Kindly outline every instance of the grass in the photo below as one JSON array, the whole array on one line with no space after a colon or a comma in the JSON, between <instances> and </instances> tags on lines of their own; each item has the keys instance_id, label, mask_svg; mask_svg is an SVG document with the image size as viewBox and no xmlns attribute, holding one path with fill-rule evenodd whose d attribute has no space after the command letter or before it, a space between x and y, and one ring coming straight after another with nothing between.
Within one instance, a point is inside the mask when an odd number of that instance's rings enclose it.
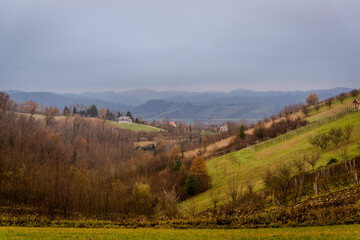
<instances>
[{"instance_id":1,"label":"grass","mask_svg":"<svg viewBox=\"0 0 360 240\"><path fill-rule=\"evenodd\" d=\"M257 229L190 229L186 230L164 229L103 229L105 228L95 229L65 228L42 228L20 227L0 227L0 239L40 239L44 240L51 239L136 239L159 239L163 240L172 239L176 240L184 239L189 240L194 239L198 240L205 239L356 239L360 234L360 225L342 225L340 226L302 227L294 228L279 228Z\"/></svg>"},{"instance_id":2,"label":"grass","mask_svg":"<svg viewBox=\"0 0 360 240\"><path fill-rule=\"evenodd\" d=\"M112 121L107 121L107 123L111 125L119 128L126 129L136 132L161 132L166 131L166 130L158 128L151 126L140 124L135 123L127 124L122 124ZM40 120L44 119L44 116L41 114L34 114L33 117L35 120L42 119ZM16 113L20 116L23 116L30 117L30 114L28 113ZM63 116L56 116L55 119L58 120L64 119L67 117ZM90 118L93 119L98 119L96 118Z\"/></svg>"},{"instance_id":3,"label":"grass","mask_svg":"<svg viewBox=\"0 0 360 240\"><path fill-rule=\"evenodd\" d=\"M218 132L206 131L202 131L202 135L207 135L211 136L220 135L220 133Z\"/></svg>"},{"instance_id":4,"label":"grass","mask_svg":"<svg viewBox=\"0 0 360 240\"><path fill-rule=\"evenodd\" d=\"M327 106L323 105L319 110L319 112L316 112L315 109L312 109L309 114L309 117L306 119L310 122L313 122L329 116L337 112L341 111L345 108L350 107L354 107L353 103L352 103L354 99L351 97L347 97L346 100L345 98L343 103L342 103L338 100L334 100L333 103L332 107L330 108Z\"/></svg>"},{"instance_id":5,"label":"grass","mask_svg":"<svg viewBox=\"0 0 360 240\"><path fill-rule=\"evenodd\" d=\"M254 190L258 190L264 188L262 178L267 169L271 169L281 164L291 164L294 159L301 157L303 153L309 153L314 151L313 147L308 141L309 137L321 132L327 131L332 127L343 127L347 124L354 124L353 134L349 143L343 143L336 147L331 146L325 151L321 153L321 157L315 168L326 165L329 159L333 157L339 159L338 155L341 149L346 146L350 157L360 155L359 141L360 137L360 113L354 113L338 120L301 134L286 141L282 141L256 151L249 149L245 149L206 161L209 173L212 178L212 189L219 195L221 200L220 204L226 201L227 184L234 179L237 179L244 183L248 182L254 186ZM196 210L200 211L213 206L209 197L209 190L185 201L181 204L185 211L195 203ZM310 164L306 166L311 170Z\"/></svg>"},{"instance_id":6,"label":"grass","mask_svg":"<svg viewBox=\"0 0 360 240\"><path fill-rule=\"evenodd\" d=\"M119 123L112 121L107 121L110 125L124 129L127 129L136 132L142 132L140 131L147 132L162 132L166 130L162 129L151 126L141 124L133 123Z\"/></svg>"}]
</instances>

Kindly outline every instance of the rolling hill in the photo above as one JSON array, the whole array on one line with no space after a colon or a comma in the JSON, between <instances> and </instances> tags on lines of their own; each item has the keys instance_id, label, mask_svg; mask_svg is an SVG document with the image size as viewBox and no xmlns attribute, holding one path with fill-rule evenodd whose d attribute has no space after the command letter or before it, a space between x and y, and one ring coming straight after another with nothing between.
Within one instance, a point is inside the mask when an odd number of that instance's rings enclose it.
<instances>
[{"instance_id":1,"label":"rolling hill","mask_svg":"<svg viewBox=\"0 0 360 240\"><path fill-rule=\"evenodd\" d=\"M258 145L227 154L207 161L207 165L209 174L212 178L212 191L221 196L221 203L226 202L226 190L228 182L235 178L244 183L247 182L252 184L255 190L259 190L264 187L262 178L264 177L266 170L274 168L282 164L291 164L293 160L300 157L305 153L310 153L314 151L313 147L308 141L309 137L313 136L318 133L322 133L327 131L333 127L343 127L348 124L352 124L354 127L351 139L348 143L343 143L338 146L332 146L325 151L321 152L320 160L315 167L317 169L326 165L331 158L340 159L339 155L342 150L346 148L349 158L360 155L360 149L359 145L360 135L360 112L342 115L341 113L351 105L352 99L350 98L343 104L338 103L330 109L324 106L318 113L314 113L307 119L313 123L306 126L279 136L280 137L263 142ZM182 207L186 208L195 203L198 211L211 207L211 202L209 196L209 191L207 191L187 200L182 203ZM309 171L311 169L310 165L306 165Z\"/></svg>"},{"instance_id":2,"label":"rolling hill","mask_svg":"<svg viewBox=\"0 0 360 240\"><path fill-rule=\"evenodd\" d=\"M99 108L103 106L112 110L124 112L131 111L135 116L139 116L146 120L160 120L167 118L177 121L189 122L202 121L206 123L221 123L229 120L236 121L240 119L245 119L250 122L254 122L277 112L286 105L294 104L304 102L306 97L311 93L315 92L321 100L331 97L343 92L347 92L351 89L345 88L336 88L325 90L297 91L274 91L262 92L240 89L229 92L199 92L171 91L157 91L145 89L140 89L122 92L87 92L79 94L60 94L48 92L36 92L6 91L16 102L23 102L30 98L42 105L54 105L62 109L65 105L78 104L90 105L94 104Z\"/></svg>"}]
</instances>

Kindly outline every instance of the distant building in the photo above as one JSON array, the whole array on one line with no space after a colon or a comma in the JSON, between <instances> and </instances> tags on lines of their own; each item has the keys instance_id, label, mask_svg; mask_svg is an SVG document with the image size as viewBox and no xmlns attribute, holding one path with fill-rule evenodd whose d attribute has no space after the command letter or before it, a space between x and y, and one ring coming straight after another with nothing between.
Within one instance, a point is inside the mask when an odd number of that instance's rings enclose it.
<instances>
[{"instance_id":1,"label":"distant building","mask_svg":"<svg viewBox=\"0 0 360 240\"><path fill-rule=\"evenodd\" d=\"M148 124L147 121L143 120L140 119L139 122L139 124L147 125Z\"/></svg>"},{"instance_id":2,"label":"distant building","mask_svg":"<svg viewBox=\"0 0 360 240\"><path fill-rule=\"evenodd\" d=\"M225 132L228 132L228 125L226 124L224 124L220 126L219 132L221 133Z\"/></svg>"},{"instance_id":3,"label":"distant building","mask_svg":"<svg viewBox=\"0 0 360 240\"><path fill-rule=\"evenodd\" d=\"M132 123L132 119L128 116L121 116L117 118L118 122L119 123Z\"/></svg>"},{"instance_id":4,"label":"distant building","mask_svg":"<svg viewBox=\"0 0 360 240\"><path fill-rule=\"evenodd\" d=\"M169 125L175 127L177 126L176 123L176 122L171 121L170 120Z\"/></svg>"},{"instance_id":5,"label":"distant building","mask_svg":"<svg viewBox=\"0 0 360 240\"><path fill-rule=\"evenodd\" d=\"M355 109L360 110L360 99L356 99L352 102L355 104Z\"/></svg>"}]
</instances>

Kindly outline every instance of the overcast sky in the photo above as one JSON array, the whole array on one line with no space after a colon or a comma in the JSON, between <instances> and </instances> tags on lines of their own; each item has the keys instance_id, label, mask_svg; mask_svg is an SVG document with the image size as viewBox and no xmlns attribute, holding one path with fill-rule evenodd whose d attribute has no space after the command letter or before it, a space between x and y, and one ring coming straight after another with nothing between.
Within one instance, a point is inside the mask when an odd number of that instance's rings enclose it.
<instances>
[{"instance_id":1,"label":"overcast sky","mask_svg":"<svg viewBox=\"0 0 360 240\"><path fill-rule=\"evenodd\" d=\"M336 87L360 87L360 0L354 0L215 0L166 0L162 1L154 0L97 0L0 0L0 89L8 90L13 89L29 91L77 92L88 91L120 91L139 88L146 88L162 90L169 89L200 91L212 90L227 91L237 88L243 88L257 90L291 90L320 89Z\"/></svg>"}]
</instances>

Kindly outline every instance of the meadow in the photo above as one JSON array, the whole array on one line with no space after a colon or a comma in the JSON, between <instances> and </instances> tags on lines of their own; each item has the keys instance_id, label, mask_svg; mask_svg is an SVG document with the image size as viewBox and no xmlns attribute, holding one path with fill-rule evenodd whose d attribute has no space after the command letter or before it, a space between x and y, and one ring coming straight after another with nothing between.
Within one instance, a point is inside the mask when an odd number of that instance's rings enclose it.
<instances>
[{"instance_id":1,"label":"meadow","mask_svg":"<svg viewBox=\"0 0 360 240\"><path fill-rule=\"evenodd\" d=\"M112 121L107 121L110 125L124 129L126 129L130 130L134 132L162 132L166 130L162 129L151 126L141 124L133 123L119 123Z\"/></svg>"},{"instance_id":2,"label":"meadow","mask_svg":"<svg viewBox=\"0 0 360 240\"><path fill-rule=\"evenodd\" d=\"M360 225L342 225L340 226L303 227L293 228L242 229L190 229L186 230L164 229L103 229L105 228L95 229L67 228L42 228L20 227L0 227L0 239L40 239L44 240L51 239L130 239L159 239L164 240L168 239L179 240L184 239L189 240L194 239L198 240L205 239L345 239L356 239L360 234Z\"/></svg>"},{"instance_id":3,"label":"meadow","mask_svg":"<svg viewBox=\"0 0 360 240\"><path fill-rule=\"evenodd\" d=\"M238 180L244 184L250 183L253 186L255 191L263 188L264 186L262 178L268 169L273 169L282 164L290 164L296 159L301 157L305 153L310 153L314 151L313 147L308 141L308 139L318 133L328 132L331 127L343 127L348 124L352 124L354 127L351 139L349 143L341 143L338 147L330 146L326 151L322 151L320 158L314 169L324 167L332 157L339 159L339 155L342 149L346 148L350 158L360 155L359 138L360 140L360 113L356 112L338 119L300 133L286 139L279 135L278 139L271 139L271 144L260 143L261 147L250 147L215 158L207 161L207 165L209 174L212 178L212 191L216 192L220 197L220 204L227 201L226 193L228 185L230 181ZM209 190L182 202L181 206L185 209L194 208L198 211L201 211L212 206ZM322 107L326 110L321 109L320 114L310 115L311 120L315 119L320 120L341 111L345 108L351 106L349 100L343 104L336 103L336 106L330 109L327 107ZM307 164L307 170L311 170L311 166Z\"/></svg>"}]
</instances>

